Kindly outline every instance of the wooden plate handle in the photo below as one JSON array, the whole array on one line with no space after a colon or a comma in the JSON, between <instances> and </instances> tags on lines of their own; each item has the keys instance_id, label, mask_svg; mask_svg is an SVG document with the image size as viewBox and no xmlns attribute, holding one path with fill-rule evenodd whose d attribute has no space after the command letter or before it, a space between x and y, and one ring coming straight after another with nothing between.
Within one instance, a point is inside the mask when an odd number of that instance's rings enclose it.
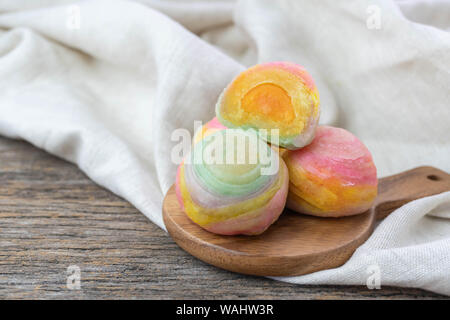
<instances>
[{"instance_id":1,"label":"wooden plate handle","mask_svg":"<svg viewBox=\"0 0 450 320\"><path fill-rule=\"evenodd\" d=\"M433 167L423 166L391 176L379 179L378 196L375 202L375 210L377 219L382 219L398 208L407 203L414 200L448 191L450 191L450 174Z\"/></svg>"}]
</instances>

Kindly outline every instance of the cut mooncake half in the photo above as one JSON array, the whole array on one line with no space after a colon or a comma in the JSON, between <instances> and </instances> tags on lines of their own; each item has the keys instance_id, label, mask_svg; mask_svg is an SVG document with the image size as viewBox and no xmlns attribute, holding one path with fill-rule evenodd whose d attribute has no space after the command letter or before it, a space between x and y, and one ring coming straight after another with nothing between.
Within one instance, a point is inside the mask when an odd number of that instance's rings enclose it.
<instances>
[{"instance_id":1,"label":"cut mooncake half","mask_svg":"<svg viewBox=\"0 0 450 320\"><path fill-rule=\"evenodd\" d=\"M288 62L272 62L254 66L241 73L224 89L216 105L216 115L221 124L229 128L256 129L262 138L273 144L292 150L298 149L308 144L312 141L320 117L319 97L317 89L311 76L302 66ZM262 131L258 129L267 129Z\"/></svg>"}]
</instances>

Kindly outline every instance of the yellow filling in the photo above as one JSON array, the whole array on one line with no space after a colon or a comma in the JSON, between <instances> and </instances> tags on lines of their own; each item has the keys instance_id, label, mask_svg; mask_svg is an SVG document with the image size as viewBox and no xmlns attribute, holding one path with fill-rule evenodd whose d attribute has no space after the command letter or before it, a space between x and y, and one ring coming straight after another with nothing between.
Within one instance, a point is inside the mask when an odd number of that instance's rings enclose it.
<instances>
[{"instance_id":1,"label":"yellow filling","mask_svg":"<svg viewBox=\"0 0 450 320\"><path fill-rule=\"evenodd\" d=\"M254 117L261 120L265 119L268 117L275 122L290 124L295 118L295 112L294 112L290 97L285 90L278 86L270 83L266 83L257 86L251 89L244 97L241 102L243 110L247 113L245 117Z\"/></svg>"}]
</instances>

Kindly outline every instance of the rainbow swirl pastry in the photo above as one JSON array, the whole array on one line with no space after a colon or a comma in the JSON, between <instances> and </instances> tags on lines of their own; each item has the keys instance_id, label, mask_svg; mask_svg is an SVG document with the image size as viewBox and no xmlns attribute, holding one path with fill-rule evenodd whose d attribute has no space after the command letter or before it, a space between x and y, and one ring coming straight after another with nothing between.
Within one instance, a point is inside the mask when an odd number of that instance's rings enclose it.
<instances>
[{"instance_id":1,"label":"rainbow swirl pastry","mask_svg":"<svg viewBox=\"0 0 450 320\"><path fill-rule=\"evenodd\" d=\"M276 144L288 149L296 150L310 143L314 136L320 113L318 92L313 80L303 67L293 63L285 62L272 62L254 66L241 73L224 89L216 105L216 115L221 124L229 128L256 129L268 129L267 137L262 137L272 144ZM271 129L278 129L278 139L274 138Z\"/></svg>"},{"instance_id":2,"label":"rainbow swirl pastry","mask_svg":"<svg viewBox=\"0 0 450 320\"><path fill-rule=\"evenodd\" d=\"M377 175L375 166L370 153L363 143L352 134L344 129L325 126L318 126L314 140L311 144L299 150L293 151L288 150L283 156L289 171L290 182L287 206L295 211L307 214L326 217L335 217L352 215L364 212L370 208L377 194Z\"/></svg>"},{"instance_id":3,"label":"rainbow swirl pastry","mask_svg":"<svg viewBox=\"0 0 450 320\"><path fill-rule=\"evenodd\" d=\"M194 144L200 141L204 138L220 130L226 129L226 127L221 124L215 116L213 119L208 122L204 125L195 133L193 141Z\"/></svg>"},{"instance_id":4,"label":"rainbow swirl pastry","mask_svg":"<svg viewBox=\"0 0 450 320\"><path fill-rule=\"evenodd\" d=\"M176 192L179 203L187 215L194 223L211 232L224 235L234 235L238 234L255 235L263 232L278 219L285 206L288 190L289 177L287 169L283 161L274 150L258 137L254 131L245 131L237 129L228 129L215 132L194 145L192 151L184 160L178 169L176 181ZM237 142L233 145L228 144L230 135L246 141L243 145ZM220 154L215 159L209 154L209 150L215 150L214 155Z\"/></svg>"}]
</instances>

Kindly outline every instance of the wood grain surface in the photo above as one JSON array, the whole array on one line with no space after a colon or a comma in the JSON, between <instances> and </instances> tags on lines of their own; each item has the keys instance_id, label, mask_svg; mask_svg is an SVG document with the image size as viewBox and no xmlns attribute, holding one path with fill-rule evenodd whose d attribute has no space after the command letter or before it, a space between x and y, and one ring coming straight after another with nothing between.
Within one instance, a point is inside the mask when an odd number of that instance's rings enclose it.
<instances>
[{"instance_id":1,"label":"wood grain surface","mask_svg":"<svg viewBox=\"0 0 450 320\"><path fill-rule=\"evenodd\" d=\"M370 290L363 286L307 286L293 285L259 277L246 276L222 270L206 264L188 254L178 247L167 234L152 223L127 202L93 183L73 165L52 156L25 143L0 137L0 298L55 299L218 299L334 299L338 298L375 299L425 299L446 297L417 289L383 287L379 290ZM67 268L72 265L78 265L81 271L81 290L71 290L66 287Z\"/></svg>"},{"instance_id":2,"label":"wood grain surface","mask_svg":"<svg viewBox=\"0 0 450 320\"><path fill-rule=\"evenodd\" d=\"M392 176L378 179L378 195L371 209L358 215L337 218L321 217L299 214L286 208L278 220L263 233L256 236L247 236L241 235L227 236L210 233L191 221L179 205L174 186L170 188L165 197L163 205L163 215L165 224L169 233L179 246L201 260L224 269L244 274L264 276L295 276L338 267L344 264L358 247L370 236L377 218L381 219L408 202L424 197L450 191L450 175L436 168L430 167L418 167Z\"/></svg>"}]
</instances>

